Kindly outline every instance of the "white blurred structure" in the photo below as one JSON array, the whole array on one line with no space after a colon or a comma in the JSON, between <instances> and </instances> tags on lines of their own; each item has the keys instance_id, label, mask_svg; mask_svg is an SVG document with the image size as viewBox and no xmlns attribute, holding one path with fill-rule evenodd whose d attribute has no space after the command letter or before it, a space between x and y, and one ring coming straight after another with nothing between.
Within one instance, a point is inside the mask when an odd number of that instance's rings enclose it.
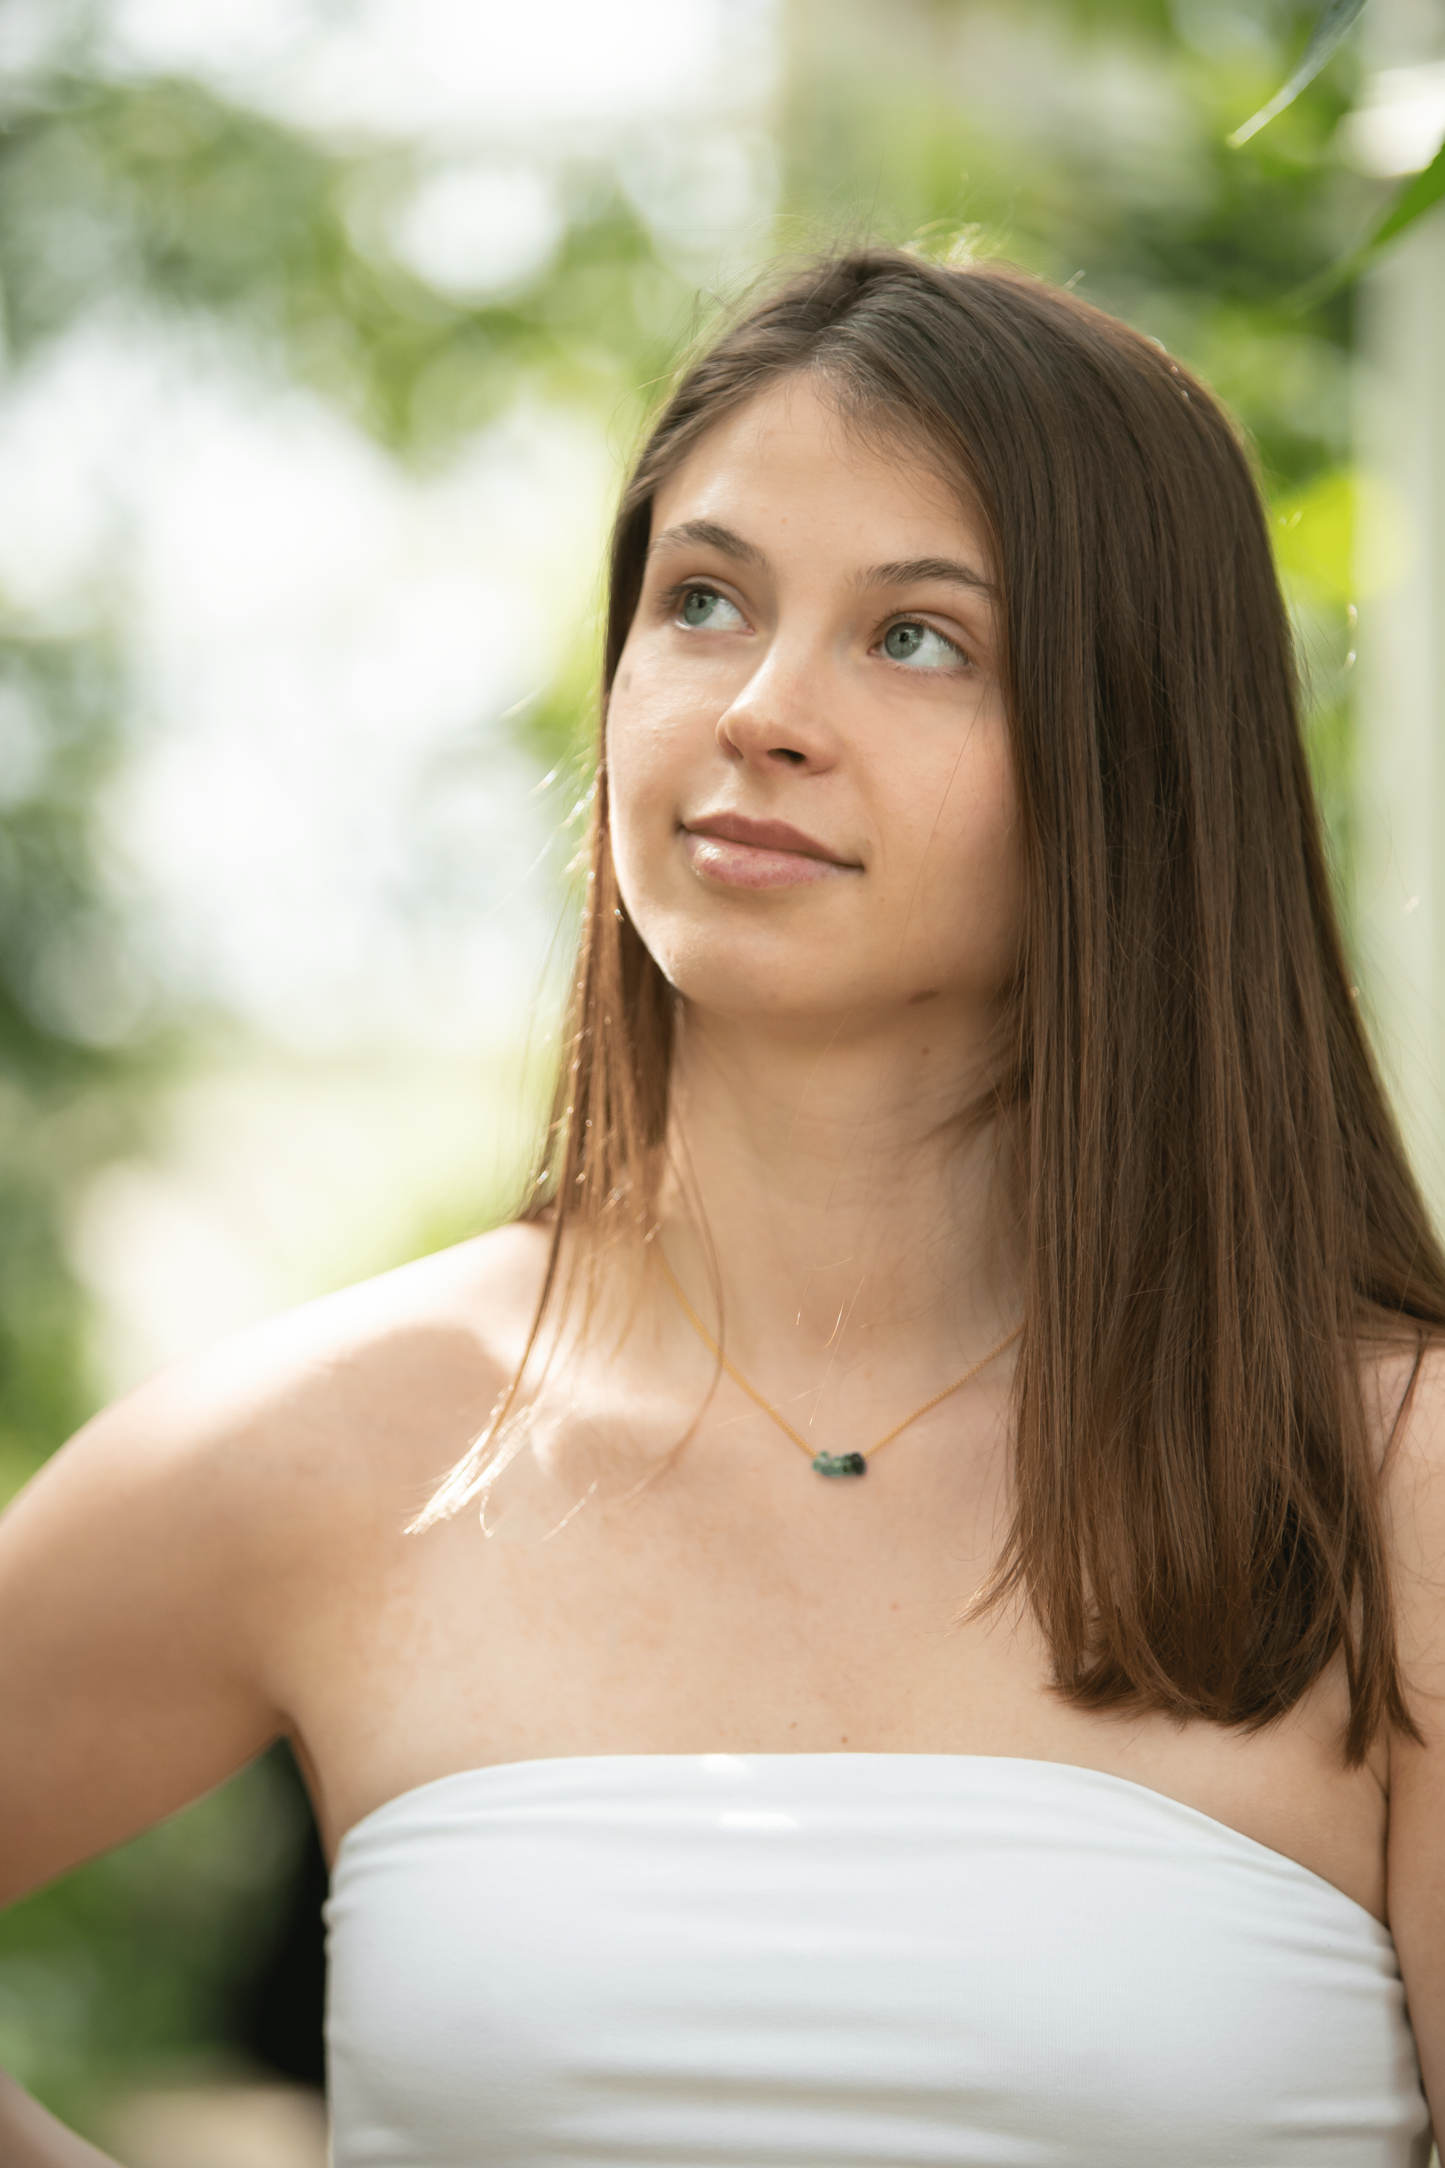
<instances>
[{"instance_id":1,"label":"white blurred structure","mask_svg":"<svg viewBox=\"0 0 1445 2168\"><path fill-rule=\"evenodd\" d=\"M1444 60L1396 68L1384 68L1375 76L1360 107L1345 122L1345 138L1355 164L1364 172L1387 178L1420 170L1430 162L1445 135L1445 64Z\"/></svg>"},{"instance_id":2,"label":"white blurred structure","mask_svg":"<svg viewBox=\"0 0 1445 2168\"><path fill-rule=\"evenodd\" d=\"M1358 925L1368 1003L1415 1162L1438 1221L1445 1224L1445 212L1437 209L1407 235L1364 281L1358 435L1360 464L1379 481L1395 527L1388 572L1367 524L1360 533ZM1349 138L1372 171L1399 174L1428 164L1445 132L1445 10L1433 0L1376 0L1368 19L1381 71Z\"/></svg>"}]
</instances>

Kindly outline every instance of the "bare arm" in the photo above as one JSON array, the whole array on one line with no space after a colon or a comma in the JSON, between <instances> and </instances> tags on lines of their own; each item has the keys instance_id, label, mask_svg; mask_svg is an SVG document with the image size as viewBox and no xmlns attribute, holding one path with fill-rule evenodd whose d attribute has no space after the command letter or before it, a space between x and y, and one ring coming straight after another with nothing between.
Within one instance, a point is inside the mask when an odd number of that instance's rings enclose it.
<instances>
[{"instance_id":1,"label":"bare arm","mask_svg":"<svg viewBox=\"0 0 1445 2168\"><path fill-rule=\"evenodd\" d=\"M258 1753L285 1725L264 1684L263 1623L280 1608L287 1569L288 1498L273 1445L278 1393L250 1380L267 1369L266 1356L242 1347L164 1378L103 1415L56 1456L0 1520L0 1903L11 1900L150 1826L217 1785Z\"/></svg>"},{"instance_id":2,"label":"bare arm","mask_svg":"<svg viewBox=\"0 0 1445 2168\"><path fill-rule=\"evenodd\" d=\"M0 1520L0 1904L135 1834L211 1788L252 1757L283 1725L262 1684L254 1620L258 1601L275 1605L278 1553L258 1540L257 1499L279 1487L275 1444L287 1365L259 1348L188 1366L106 1413L54 1458ZM12 2079L0 2072L0 2168L116 2168L110 2159L54 2118Z\"/></svg>"},{"instance_id":3,"label":"bare arm","mask_svg":"<svg viewBox=\"0 0 1445 2168\"><path fill-rule=\"evenodd\" d=\"M1437 1351L1427 1356L1407 1420L1387 1465L1387 1501L1392 1527L1397 1606L1408 1699L1424 1743L1392 1740L1388 1883L1390 1923L1398 1951L1427 2094L1437 2135L1445 2128L1445 1355Z\"/></svg>"},{"instance_id":4,"label":"bare arm","mask_svg":"<svg viewBox=\"0 0 1445 2168\"><path fill-rule=\"evenodd\" d=\"M0 2159L7 2168L119 2168L115 2162L69 2130L4 2073L0 2071Z\"/></svg>"}]
</instances>

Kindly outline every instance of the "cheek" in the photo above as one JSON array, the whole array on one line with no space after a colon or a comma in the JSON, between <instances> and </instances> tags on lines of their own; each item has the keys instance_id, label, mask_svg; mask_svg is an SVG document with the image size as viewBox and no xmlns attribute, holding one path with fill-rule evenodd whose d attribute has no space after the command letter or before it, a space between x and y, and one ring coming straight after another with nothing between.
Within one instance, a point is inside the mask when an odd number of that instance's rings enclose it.
<instances>
[{"instance_id":1,"label":"cheek","mask_svg":"<svg viewBox=\"0 0 1445 2168\"><path fill-rule=\"evenodd\" d=\"M609 771L628 795L644 798L660 788L670 787L696 748L700 725L668 673L644 646L640 653L625 651L609 701L606 737Z\"/></svg>"},{"instance_id":2,"label":"cheek","mask_svg":"<svg viewBox=\"0 0 1445 2168\"><path fill-rule=\"evenodd\" d=\"M619 683L609 708L606 737L610 808L614 839L624 841L656 819L660 803L667 797L673 747L671 735L649 725L632 688L624 690Z\"/></svg>"},{"instance_id":3,"label":"cheek","mask_svg":"<svg viewBox=\"0 0 1445 2168\"><path fill-rule=\"evenodd\" d=\"M644 674L620 670L609 703L606 733L610 830L614 863L628 910L638 924L646 917L648 892L655 886L680 805L688 764L689 731L679 726L674 710L649 697Z\"/></svg>"},{"instance_id":4,"label":"cheek","mask_svg":"<svg viewBox=\"0 0 1445 2168\"><path fill-rule=\"evenodd\" d=\"M912 825L911 864L898 870L910 883L918 903L909 910L909 920L934 954L949 950L966 975L1007 976L1013 968L1023 921L1024 861L1012 762L1005 746L993 757L947 780L937 821Z\"/></svg>"}]
</instances>

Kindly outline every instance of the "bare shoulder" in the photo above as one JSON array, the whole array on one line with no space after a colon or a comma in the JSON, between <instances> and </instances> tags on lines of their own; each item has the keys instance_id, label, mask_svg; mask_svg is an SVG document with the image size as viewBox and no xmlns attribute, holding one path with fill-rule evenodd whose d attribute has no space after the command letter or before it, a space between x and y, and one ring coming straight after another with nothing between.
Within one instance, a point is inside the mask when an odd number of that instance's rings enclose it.
<instances>
[{"instance_id":1,"label":"bare shoulder","mask_svg":"<svg viewBox=\"0 0 1445 2168\"><path fill-rule=\"evenodd\" d=\"M546 1235L518 1226L479 1239L296 1310L177 1365L100 1415L46 1466L0 1521L0 1855L4 1888L25 1888L169 1812L239 1766L290 1723L282 1657L310 1618L395 1544L398 1531L483 1424L523 1347L545 1263Z\"/></svg>"},{"instance_id":2,"label":"bare shoulder","mask_svg":"<svg viewBox=\"0 0 1445 2168\"><path fill-rule=\"evenodd\" d=\"M178 1362L98 1415L42 1473L38 1488L65 1481L121 1491L162 1481L179 1490L203 1480L235 1507L250 1486L262 1486L272 1508L297 1509L317 1484L330 1491L349 1482L422 1480L449 1465L507 1380L525 1344L545 1261L546 1235L534 1227L505 1227L296 1308Z\"/></svg>"}]
</instances>

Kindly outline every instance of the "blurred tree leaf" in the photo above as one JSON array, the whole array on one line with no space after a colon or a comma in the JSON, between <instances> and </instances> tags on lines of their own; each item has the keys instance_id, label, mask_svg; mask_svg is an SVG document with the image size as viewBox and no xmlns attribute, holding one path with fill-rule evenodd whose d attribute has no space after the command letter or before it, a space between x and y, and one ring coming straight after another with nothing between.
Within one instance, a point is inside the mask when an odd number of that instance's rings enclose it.
<instances>
[{"instance_id":1,"label":"blurred tree leaf","mask_svg":"<svg viewBox=\"0 0 1445 2168\"><path fill-rule=\"evenodd\" d=\"M1226 139L1231 149L1242 146L1291 104L1321 71L1361 14L1366 0L1328 0L1314 26L1299 63L1276 94Z\"/></svg>"},{"instance_id":2,"label":"blurred tree leaf","mask_svg":"<svg viewBox=\"0 0 1445 2168\"><path fill-rule=\"evenodd\" d=\"M1445 142L1442 143L1429 165L1409 179L1364 245L1360 260L1366 263L1445 197Z\"/></svg>"},{"instance_id":3,"label":"blurred tree leaf","mask_svg":"<svg viewBox=\"0 0 1445 2168\"><path fill-rule=\"evenodd\" d=\"M1406 181L1366 238L1353 250L1321 274L1296 289L1290 300L1298 313L1312 309L1360 276L1394 241L1445 198L1445 142L1442 143L1429 165Z\"/></svg>"}]
</instances>

